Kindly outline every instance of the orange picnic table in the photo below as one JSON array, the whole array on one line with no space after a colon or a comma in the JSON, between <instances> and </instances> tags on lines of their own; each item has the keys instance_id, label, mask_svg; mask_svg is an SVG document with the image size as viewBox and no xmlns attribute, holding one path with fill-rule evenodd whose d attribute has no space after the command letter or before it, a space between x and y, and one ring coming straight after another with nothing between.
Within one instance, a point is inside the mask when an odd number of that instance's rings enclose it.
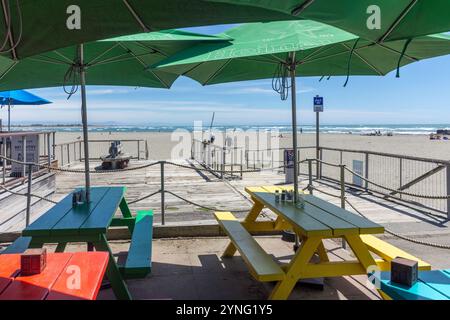
<instances>
[{"instance_id":1,"label":"orange picnic table","mask_svg":"<svg viewBox=\"0 0 450 320\"><path fill-rule=\"evenodd\" d=\"M51 253L47 254L47 265L43 272L39 274L28 276L20 276L20 254L6 254L0 255L0 300L95 300L99 291L109 260L109 254L106 252L79 252L75 253Z\"/></svg>"}]
</instances>

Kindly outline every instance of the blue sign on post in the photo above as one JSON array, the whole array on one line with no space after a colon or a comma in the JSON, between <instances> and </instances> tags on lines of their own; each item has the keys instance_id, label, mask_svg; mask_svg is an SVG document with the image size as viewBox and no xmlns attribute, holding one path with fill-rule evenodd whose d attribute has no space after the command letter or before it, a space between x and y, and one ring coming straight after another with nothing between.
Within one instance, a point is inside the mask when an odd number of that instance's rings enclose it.
<instances>
[{"instance_id":1,"label":"blue sign on post","mask_svg":"<svg viewBox=\"0 0 450 320\"><path fill-rule=\"evenodd\" d=\"M323 112L323 97L317 96L315 97L314 98L314 112Z\"/></svg>"}]
</instances>

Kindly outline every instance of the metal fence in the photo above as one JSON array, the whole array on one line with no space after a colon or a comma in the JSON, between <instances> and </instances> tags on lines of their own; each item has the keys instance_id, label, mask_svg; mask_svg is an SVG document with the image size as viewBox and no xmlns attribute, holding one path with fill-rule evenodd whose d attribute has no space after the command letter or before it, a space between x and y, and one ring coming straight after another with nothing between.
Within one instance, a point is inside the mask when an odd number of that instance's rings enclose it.
<instances>
[{"instance_id":1,"label":"metal fence","mask_svg":"<svg viewBox=\"0 0 450 320\"><path fill-rule=\"evenodd\" d=\"M362 180L357 176L349 173L345 174L345 185L371 192L382 194L386 193L387 188L414 194L429 196L445 196L450 194L450 161L370 151L319 147L319 160L329 163L343 165L359 174L372 183ZM206 144L201 141L193 140L192 158L204 164L211 169L223 170L232 166L240 166L246 169L254 169L279 168L284 165L284 152L287 148L256 150L247 150L243 148L230 148L214 145ZM450 200L421 197L417 197L401 194L401 192L390 191L389 193L398 200L410 203L432 210L450 215ZM313 161L311 170L317 179L327 179L336 182L340 181L340 171L332 167L319 162ZM299 164L299 175L308 176L308 164L305 159L316 159L316 147L308 146L298 148L297 152ZM382 185L385 189L375 185Z\"/></svg>"},{"instance_id":2,"label":"metal fence","mask_svg":"<svg viewBox=\"0 0 450 320\"><path fill-rule=\"evenodd\" d=\"M60 166L66 166L78 161L84 160L84 155L83 140L73 141L55 145L55 154ZM132 159L143 160L149 160L149 153L148 142L145 140L135 140L119 140L121 141L124 152L131 155ZM109 148L112 142L117 140L89 140L89 152L90 160L99 160L101 156L104 156L108 154Z\"/></svg>"}]
</instances>

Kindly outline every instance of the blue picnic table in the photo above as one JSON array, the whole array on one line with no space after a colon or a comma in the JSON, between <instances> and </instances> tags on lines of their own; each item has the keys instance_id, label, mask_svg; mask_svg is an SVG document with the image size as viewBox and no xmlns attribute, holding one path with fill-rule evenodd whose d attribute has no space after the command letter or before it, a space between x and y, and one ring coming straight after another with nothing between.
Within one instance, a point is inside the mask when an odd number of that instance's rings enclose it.
<instances>
[{"instance_id":1,"label":"blue picnic table","mask_svg":"<svg viewBox=\"0 0 450 320\"><path fill-rule=\"evenodd\" d=\"M450 269L445 270L421 271L420 270L417 283L410 287L392 282L390 280L390 272L382 272L380 276L380 287L383 294L388 296L384 298L389 298L395 300L450 300Z\"/></svg>"},{"instance_id":2,"label":"blue picnic table","mask_svg":"<svg viewBox=\"0 0 450 320\"><path fill-rule=\"evenodd\" d=\"M109 261L106 273L117 299L132 299L123 277L143 277L151 271L151 251L153 216L153 211L138 211L136 217L132 216L125 197L126 187L92 187L91 192L91 202L84 204L73 206L72 199L72 193L68 195L34 222L24 229L20 238L2 253L19 253L29 248L40 248L45 244L57 244L55 252L64 252L68 243L83 242L87 243L98 251L104 251L109 253ZM122 266L116 262L107 239L107 232L110 227L120 227L128 227L132 239L129 251ZM120 209L122 217L114 217L118 209Z\"/></svg>"}]
</instances>

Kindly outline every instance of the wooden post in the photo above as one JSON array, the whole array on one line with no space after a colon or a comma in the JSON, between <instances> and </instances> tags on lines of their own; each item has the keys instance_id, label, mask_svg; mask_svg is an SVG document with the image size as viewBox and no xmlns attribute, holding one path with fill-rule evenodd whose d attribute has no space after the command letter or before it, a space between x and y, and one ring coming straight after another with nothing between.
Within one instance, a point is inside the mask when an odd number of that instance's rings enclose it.
<instances>
[{"instance_id":1,"label":"wooden post","mask_svg":"<svg viewBox=\"0 0 450 320\"><path fill-rule=\"evenodd\" d=\"M79 145L79 151L80 161L81 163L83 158L82 155L82 143L80 140Z\"/></svg>"},{"instance_id":2,"label":"wooden post","mask_svg":"<svg viewBox=\"0 0 450 320\"><path fill-rule=\"evenodd\" d=\"M164 181L165 177L164 168L165 161L161 161L160 163L161 183L161 191L160 189L161 195L161 224L164 225L165 225L165 186Z\"/></svg>"},{"instance_id":3,"label":"wooden post","mask_svg":"<svg viewBox=\"0 0 450 320\"><path fill-rule=\"evenodd\" d=\"M402 187L403 183L403 172L402 174L403 168L403 158L400 158L399 161L399 190ZM402 198L402 194L400 194L399 197ZM447 170L448 172L448 168L447 166ZM448 208L447 210L449 210Z\"/></svg>"},{"instance_id":4,"label":"wooden post","mask_svg":"<svg viewBox=\"0 0 450 320\"><path fill-rule=\"evenodd\" d=\"M67 144L67 162L69 166L70 164L70 144Z\"/></svg>"}]
</instances>

